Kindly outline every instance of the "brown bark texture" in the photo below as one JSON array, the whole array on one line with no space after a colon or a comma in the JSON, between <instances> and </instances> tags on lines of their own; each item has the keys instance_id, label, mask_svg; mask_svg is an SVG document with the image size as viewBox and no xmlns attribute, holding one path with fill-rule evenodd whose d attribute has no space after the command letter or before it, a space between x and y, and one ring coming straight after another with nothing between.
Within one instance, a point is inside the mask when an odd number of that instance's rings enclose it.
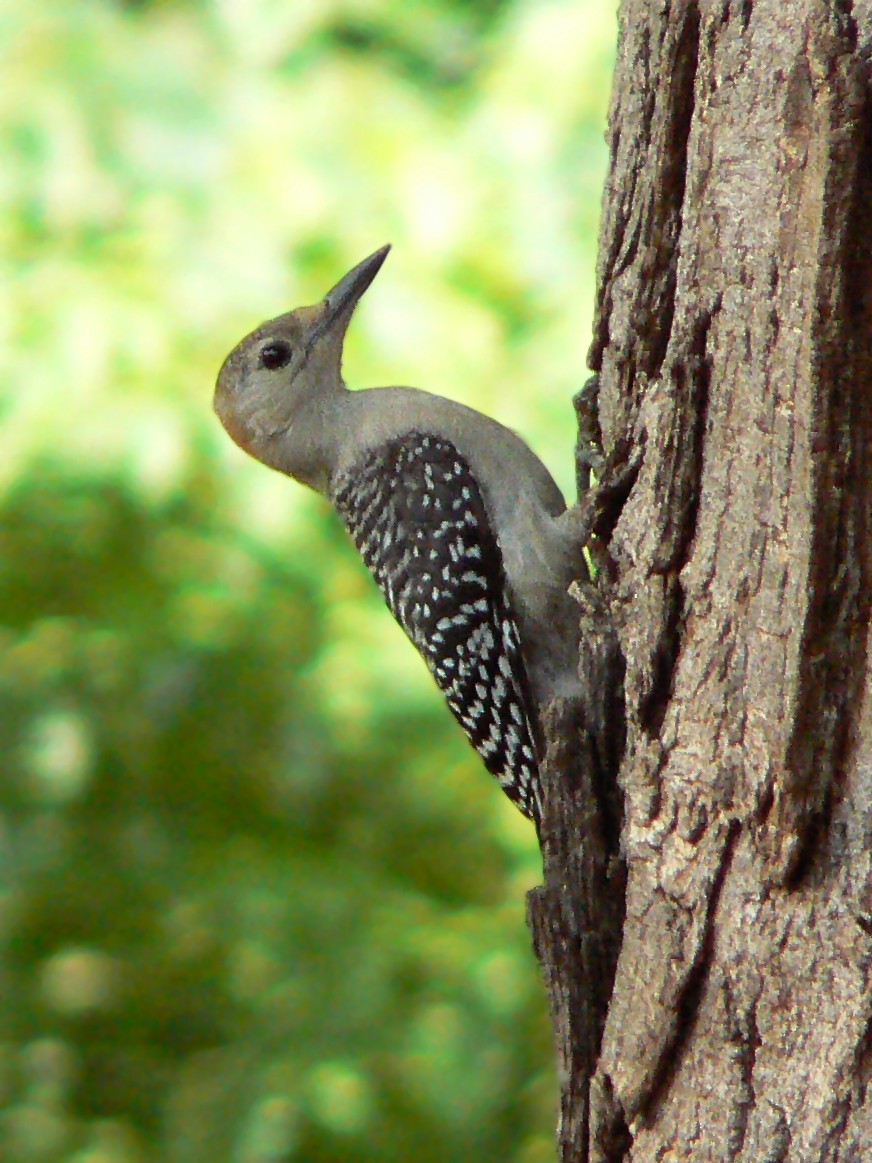
<instances>
[{"instance_id":1,"label":"brown bark texture","mask_svg":"<svg viewBox=\"0 0 872 1163\"><path fill-rule=\"evenodd\" d=\"M872 387L872 4L833 0L623 0L608 136L612 157L604 200L591 366L597 374L603 470L584 510L601 563L597 586L584 591L582 669L594 665L615 634L623 664L625 743L617 777L621 797L620 848L610 838L608 797L553 743L546 762L545 883L529 900L534 940L551 993L562 1082L560 1160L737 1160L760 1163L872 1160L872 667L869 656ZM565 727L557 708L547 731L554 741Z\"/></svg>"}]
</instances>

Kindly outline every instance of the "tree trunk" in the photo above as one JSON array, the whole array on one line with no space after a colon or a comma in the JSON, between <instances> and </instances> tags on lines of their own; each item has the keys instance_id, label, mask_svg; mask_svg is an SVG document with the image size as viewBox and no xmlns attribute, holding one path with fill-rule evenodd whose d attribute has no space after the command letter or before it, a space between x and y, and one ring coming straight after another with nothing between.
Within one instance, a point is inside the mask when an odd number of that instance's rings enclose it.
<instances>
[{"instance_id":1,"label":"tree trunk","mask_svg":"<svg viewBox=\"0 0 872 1163\"><path fill-rule=\"evenodd\" d=\"M592 788L559 841L566 762L554 761L545 824L546 886L531 899L531 922L551 992L562 1068L561 1160L872 1161L872 987L872 687L866 639L869 618L872 391L872 121L868 63L872 33L871 0L720 0L710 3L624 0L609 130L611 162L603 213L592 365L597 372L604 467L588 512L604 552L596 596L603 612L584 649L616 632L623 658L626 742L620 767L626 894ZM601 944L590 953L593 923Z\"/></svg>"}]
</instances>

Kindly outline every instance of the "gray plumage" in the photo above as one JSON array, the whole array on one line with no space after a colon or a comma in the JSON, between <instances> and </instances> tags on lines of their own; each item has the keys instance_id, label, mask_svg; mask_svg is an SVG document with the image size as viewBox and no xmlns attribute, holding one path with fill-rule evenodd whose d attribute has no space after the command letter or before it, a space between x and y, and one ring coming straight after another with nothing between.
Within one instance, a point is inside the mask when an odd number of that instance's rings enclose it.
<instances>
[{"instance_id":1,"label":"gray plumage","mask_svg":"<svg viewBox=\"0 0 872 1163\"><path fill-rule=\"evenodd\" d=\"M386 246L348 273L319 305L302 308L262 325L235 348L221 368L215 395L216 412L233 439L257 459L317 490L333 503L393 613L424 658L451 709L487 766L521 810L538 824L539 710L557 695L572 697L577 689L577 616L566 590L573 579L585 575L585 566L566 529L564 498L545 467L514 433L487 417L453 401L411 388L383 388L349 393L341 377L342 344L353 309L385 260Z\"/></svg>"}]
</instances>

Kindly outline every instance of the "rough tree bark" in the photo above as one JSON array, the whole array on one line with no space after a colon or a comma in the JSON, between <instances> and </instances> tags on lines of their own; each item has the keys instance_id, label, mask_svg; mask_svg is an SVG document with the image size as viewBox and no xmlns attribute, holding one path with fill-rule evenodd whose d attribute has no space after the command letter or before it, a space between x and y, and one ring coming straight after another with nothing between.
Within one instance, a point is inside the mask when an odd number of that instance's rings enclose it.
<instances>
[{"instance_id":1,"label":"rough tree bark","mask_svg":"<svg viewBox=\"0 0 872 1163\"><path fill-rule=\"evenodd\" d=\"M545 886L530 897L531 924L552 996L563 1082L559 1151L560 1160L731 1160L808 1163L872 1159L872 667L867 651L872 500L872 107L869 70L872 0L623 0L609 132L611 166L605 196L591 365L597 373L604 468L586 513L597 534L603 567L586 601L583 667L607 653L611 626L623 655L626 740L620 770L626 886L595 779L565 774L591 764L565 754L566 709L552 709L544 830Z\"/></svg>"}]
</instances>

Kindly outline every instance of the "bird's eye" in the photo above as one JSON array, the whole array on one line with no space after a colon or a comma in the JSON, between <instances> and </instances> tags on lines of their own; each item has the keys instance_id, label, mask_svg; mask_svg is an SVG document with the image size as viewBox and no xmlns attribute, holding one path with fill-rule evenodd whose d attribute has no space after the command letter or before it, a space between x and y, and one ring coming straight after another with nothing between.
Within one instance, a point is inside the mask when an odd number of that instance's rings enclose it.
<instances>
[{"instance_id":1,"label":"bird's eye","mask_svg":"<svg viewBox=\"0 0 872 1163\"><path fill-rule=\"evenodd\" d=\"M261 349L259 359L262 366L269 370L279 369L287 365L292 357L292 350L289 344L283 341L270 341Z\"/></svg>"}]
</instances>

